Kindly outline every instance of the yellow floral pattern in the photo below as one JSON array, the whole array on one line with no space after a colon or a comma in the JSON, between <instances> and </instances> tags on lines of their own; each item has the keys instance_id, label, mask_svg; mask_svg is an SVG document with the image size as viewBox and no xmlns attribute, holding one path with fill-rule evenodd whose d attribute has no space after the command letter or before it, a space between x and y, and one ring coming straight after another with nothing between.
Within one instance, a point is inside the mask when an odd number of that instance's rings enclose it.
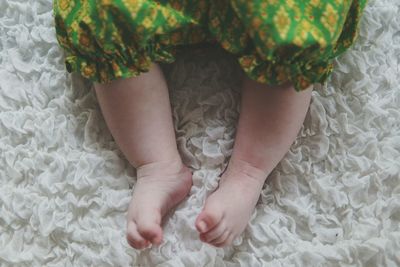
<instances>
[{"instance_id":1,"label":"yellow floral pattern","mask_svg":"<svg viewBox=\"0 0 400 267\"><path fill-rule=\"evenodd\" d=\"M217 43L236 56L241 67L249 77L262 83L277 84L289 81L293 83L296 90L300 91L317 82L324 82L332 70L332 60L351 46L356 38L358 25L367 0L188 0L54 0L54 12L57 37L59 43L66 53L66 67L69 72L77 71L90 80L105 83L115 79L136 76L149 70L151 62L159 62L168 63L174 61L177 50L182 46L203 43Z\"/></svg>"}]
</instances>

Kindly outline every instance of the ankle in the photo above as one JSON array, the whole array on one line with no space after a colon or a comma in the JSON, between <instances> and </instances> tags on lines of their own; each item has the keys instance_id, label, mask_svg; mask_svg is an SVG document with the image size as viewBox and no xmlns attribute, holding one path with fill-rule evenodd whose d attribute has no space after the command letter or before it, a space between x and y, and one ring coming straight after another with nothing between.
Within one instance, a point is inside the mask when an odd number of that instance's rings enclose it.
<instances>
[{"instance_id":1,"label":"ankle","mask_svg":"<svg viewBox=\"0 0 400 267\"><path fill-rule=\"evenodd\" d=\"M181 172L185 167L180 157L176 158L173 158L169 160L162 160L147 162L141 165L136 167L138 177L151 176L149 175L159 174L160 171L164 173L164 175L173 174L175 174Z\"/></svg>"},{"instance_id":2,"label":"ankle","mask_svg":"<svg viewBox=\"0 0 400 267\"><path fill-rule=\"evenodd\" d=\"M245 177L252 178L258 180L263 183L269 174L271 172L260 168L260 167L248 161L232 157L230 160L226 170L224 174L224 176L236 176L233 174L240 174L241 177Z\"/></svg>"}]
</instances>

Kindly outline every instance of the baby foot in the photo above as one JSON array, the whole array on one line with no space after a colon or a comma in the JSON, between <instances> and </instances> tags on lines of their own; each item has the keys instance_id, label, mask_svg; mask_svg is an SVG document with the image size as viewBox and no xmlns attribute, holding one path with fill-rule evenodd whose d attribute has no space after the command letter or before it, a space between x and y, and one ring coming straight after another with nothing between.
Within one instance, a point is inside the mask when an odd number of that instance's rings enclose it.
<instances>
[{"instance_id":1,"label":"baby foot","mask_svg":"<svg viewBox=\"0 0 400 267\"><path fill-rule=\"evenodd\" d=\"M127 218L127 240L130 245L137 249L141 249L153 244L157 245L161 244L163 232L161 226L162 217L171 209L184 199L189 192L192 185L192 175L189 169L183 165L179 159L178 161L158 162L147 164L137 168L137 180L129 207Z\"/></svg>"},{"instance_id":2,"label":"baby foot","mask_svg":"<svg viewBox=\"0 0 400 267\"><path fill-rule=\"evenodd\" d=\"M197 229L200 233L200 239L204 242L208 243L217 247L223 247L231 244L233 240L243 232L249 220L259 198L267 173L250 165L243 161L237 160L233 161L231 160L226 172L221 176L218 189L207 198L204 208L197 218L195 224Z\"/></svg>"}]
</instances>

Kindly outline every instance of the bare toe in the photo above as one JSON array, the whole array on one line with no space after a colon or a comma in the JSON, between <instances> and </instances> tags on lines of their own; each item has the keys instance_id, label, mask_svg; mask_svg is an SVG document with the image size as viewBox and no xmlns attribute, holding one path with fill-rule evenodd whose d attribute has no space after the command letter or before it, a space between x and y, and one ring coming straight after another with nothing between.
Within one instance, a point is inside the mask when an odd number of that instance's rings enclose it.
<instances>
[{"instance_id":1,"label":"bare toe","mask_svg":"<svg viewBox=\"0 0 400 267\"><path fill-rule=\"evenodd\" d=\"M205 242L211 242L222 235L225 231L227 228L224 222L222 221L210 230L208 232L200 234L200 239Z\"/></svg>"},{"instance_id":2,"label":"bare toe","mask_svg":"<svg viewBox=\"0 0 400 267\"><path fill-rule=\"evenodd\" d=\"M216 242L211 245L213 245L217 247L223 247L231 245L234 239L235 235L233 233L229 233L227 237L224 240L222 237L220 242Z\"/></svg>"},{"instance_id":3,"label":"bare toe","mask_svg":"<svg viewBox=\"0 0 400 267\"><path fill-rule=\"evenodd\" d=\"M156 245L157 245L161 244L162 240L162 229L159 224L154 223L146 225L147 224L138 224L138 231L141 236L145 239Z\"/></svg>"},{"instance_id":4,"label":"bare toe","mask_svg":"<svg viewBox=\"0 0 400 267\"><path fill-rule=\"evenodd\" d=\"M207 205L206 204L203 210L199 215L196 220L195 224L197 229L200 233L205 233L209 231L213 228L221 221L222 217L222 213L220 211L219 213L217 209L207 209Z\"/></svg>"},{"instance_id":5,"label":"bare toe","mask_svg":"<svg viewBox=\"0 0 400 267\"><path fill-rule=\"evenodd\" d=\"M133 247L137 249L142 249L150 245L150 242L146 240L141 236L137 230L136 224L132 221L131 220L128 224L127 235L127 242Z\"/></svg>"},{"instance_id":6,"label":"bare toe","mask_svg":"<svg viewBox=\"0 0 400 267\"><path fill-rule=\"evenodd\" d=\"M227 238L228 238L231 233L232 232L228 229L226 229L220 236L210 242L209 243L215 246L215 245L225 242Z\"/></svg>"}]
</instances>

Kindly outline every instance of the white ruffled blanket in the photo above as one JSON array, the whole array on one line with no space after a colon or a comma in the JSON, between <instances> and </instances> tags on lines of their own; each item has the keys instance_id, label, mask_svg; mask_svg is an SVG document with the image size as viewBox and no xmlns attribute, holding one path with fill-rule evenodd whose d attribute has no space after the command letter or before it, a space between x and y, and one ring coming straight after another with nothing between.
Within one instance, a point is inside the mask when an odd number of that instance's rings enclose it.
<instances>
[{"instance_id":1,"label":"white ruffled blanket","mask_svg":"<svg viewBox=\"0 0 400 267\"><path fill-rule=\"evenodd\" d=\"M51 0L0 0L0 266L219 266L400 266L400 75L399 71L400 49L400 2L396 0L371 0L361 23L360 37L355 46L338 60L334 74L326 85L314 91L311 105L303 127L291 149L269 178L248 228L232 247L217 249L200 242L193 223L207 195L216 188L219 174L223 169L232 150L235 123L238 115L239 71L232 58L215 50L208 51L206 56L185 52L175 64L165 69L169 81L179 148L185 160L194 170L194 184L189 197L165 220L165 242L160 247L141 251L131 250L125 239L125 217L136 174L121 154L106 127L90 84L66 73L62 52L55 39Z\"/></svg>"}]
</instances>

